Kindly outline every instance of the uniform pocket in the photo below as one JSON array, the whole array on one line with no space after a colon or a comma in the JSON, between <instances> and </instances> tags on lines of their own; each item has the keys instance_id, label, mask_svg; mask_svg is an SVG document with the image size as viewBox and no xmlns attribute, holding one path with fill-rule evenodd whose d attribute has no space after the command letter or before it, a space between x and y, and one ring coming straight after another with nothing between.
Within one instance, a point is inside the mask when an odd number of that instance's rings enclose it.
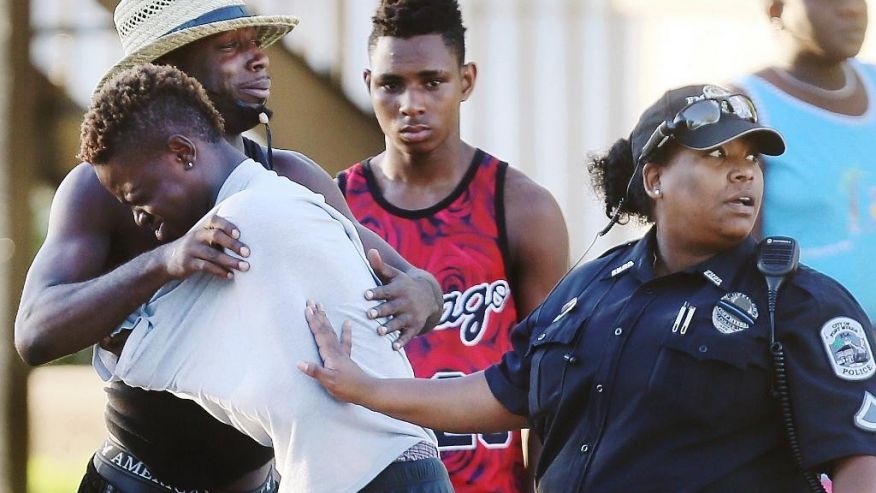
<instances>
[{"instance_id":1,"label":"uniform pocket","mask_svg":"<svg viewBox=\"0 0 876 493\"><path fill-rule=\"evenodd\" d=\"M710 321L701 321L698 325L699 330L682 335L670 332L662 343L651 376L648 387L649 399L659 407L658 412L669 414L681 421L691 420L711 425L750 422L764 412L766 402L770 402L769 393L771 378L767 339L756 332L759 328L753 327L748 331L731 334L723 334L712 328Z\"/></svg>"},{"instance_id":2,"label":"uniform pocket","mask_svg":"<svg viewBox=\"0 0 876 493\"><path fill-rule=\"evenodd\" d=\"M529 351L530 365L529 412L535 427L541 429L549 425L549 416L554 413L562 397L566 374L569 367L578 363L574 350L578 335L585 325L587 317L583 314L571 316L550 325L540 332L534 334Z\"/></svg>"}]
</instances>

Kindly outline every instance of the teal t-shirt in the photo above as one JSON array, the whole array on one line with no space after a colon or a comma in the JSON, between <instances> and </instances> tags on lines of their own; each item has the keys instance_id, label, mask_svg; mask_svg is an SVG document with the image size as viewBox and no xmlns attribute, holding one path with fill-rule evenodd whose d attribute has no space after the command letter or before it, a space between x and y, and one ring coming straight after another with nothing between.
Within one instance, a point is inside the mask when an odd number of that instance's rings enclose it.
<instances>
[{"instance_id":1,"label":"teal t-shirt","mask_svg":"<svg viewBox=\"0 0 876 493\"><path fill-rule=\"evenodd\" d=\"M860 116L847 116L826 111L788 95L760 77L750 75L738 81L738 85L751 97L759 111L762 122L779 130L786 140L787 150L783 155L775 157L765 156L765 196L762 215L764 235L784 235L796 238L801 245L801 261L841 282L857 299L871 319L876 319L876 254L876 131L876 91L874 87L876 67L852 61L852 66L864 82L869 101L867 112Z\"/></svg>"}]
</instances>

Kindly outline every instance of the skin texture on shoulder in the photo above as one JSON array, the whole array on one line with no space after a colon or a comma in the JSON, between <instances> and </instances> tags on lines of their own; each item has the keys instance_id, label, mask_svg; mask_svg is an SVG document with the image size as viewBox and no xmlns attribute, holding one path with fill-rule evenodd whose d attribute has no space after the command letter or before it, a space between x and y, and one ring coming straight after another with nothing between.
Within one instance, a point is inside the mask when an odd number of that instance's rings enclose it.
<instances>
[{"instance_id":1,"label":"skin texture on shoulder","mask_svg":"<svg viewBox=\"0 0 876 493\"><path fill-rule=\"evenodd\" d=\"M546 297L552 288L569 269L569 236L563 215L554 197L545 189L518 170L509 167L505 183L506 224L511 260L511 272L518 312L525 316L534 310Z\"/></svg>"}]
</instances>

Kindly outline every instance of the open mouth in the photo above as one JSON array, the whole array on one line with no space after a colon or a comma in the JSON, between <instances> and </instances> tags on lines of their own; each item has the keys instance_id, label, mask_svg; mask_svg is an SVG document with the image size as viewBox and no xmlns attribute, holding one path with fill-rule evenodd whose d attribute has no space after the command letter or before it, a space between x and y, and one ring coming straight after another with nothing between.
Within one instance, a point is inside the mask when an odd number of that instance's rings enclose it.
<instances>
[{"instance_id":1,"label":"open mouth","mask_svg":"<svg viewBox=\"0 0 876 493\"><path fill-rule=\"evenodd\" d=\"M748 196L740 196L731 202L736 203L745 206L749 206L749 207L754 205L754 200L752 197Z\"/></svg>"}]
</instances>

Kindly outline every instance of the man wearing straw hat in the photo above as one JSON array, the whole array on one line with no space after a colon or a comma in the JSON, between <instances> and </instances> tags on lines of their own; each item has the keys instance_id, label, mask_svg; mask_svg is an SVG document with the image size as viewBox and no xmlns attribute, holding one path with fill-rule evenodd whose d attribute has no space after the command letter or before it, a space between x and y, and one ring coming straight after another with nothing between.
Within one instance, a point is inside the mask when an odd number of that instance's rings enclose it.
<instances>
[{"instance_id":1,"label":"man wearing straw hat","mask_svg":"<svg viewBox=\"0 0 876 493\"><path fill-rule=\"evenodd\" d=\"M134 214L102 188L91 166L82 163L69 173L55 194L47 237L27 276L15 327L15 344L24 361L36 366L98 343L116 351L124 341L109 337L111 330L169 280L186 278L201 271L225 278L244 275L250 264L224 253L223 249L247 258L246 233L217 215L194 231L174 231L159 218L143 213ZM104 79L131 65L155 60L176 65L201 81L225 120L226 140L259 163L325 196L327 202L348 217L353 218L336 186L323 170L301 154L261 147L240 134L268 118L265 101L270 93L269 62L262 49L291 31L299 21L291 16L251 16L243 0L122 0L115 10L115 21L126 56L110 70ZM248 491L276 491L276 481L272 480L271 451L210 417L198 405L161 392L149 392L117 384L109 385L106 418L110 436L90 462L79 492ZM368 313L369 318L393 316L381 331L401 331L400 346L422 329L432 327L441 310L441 293L433 277L410 266L381 240L354 222L366 248L377 248L368 254L375 270L388 284L364 293L368 299L388 300Z\"/></svg>"}]
</instances>

